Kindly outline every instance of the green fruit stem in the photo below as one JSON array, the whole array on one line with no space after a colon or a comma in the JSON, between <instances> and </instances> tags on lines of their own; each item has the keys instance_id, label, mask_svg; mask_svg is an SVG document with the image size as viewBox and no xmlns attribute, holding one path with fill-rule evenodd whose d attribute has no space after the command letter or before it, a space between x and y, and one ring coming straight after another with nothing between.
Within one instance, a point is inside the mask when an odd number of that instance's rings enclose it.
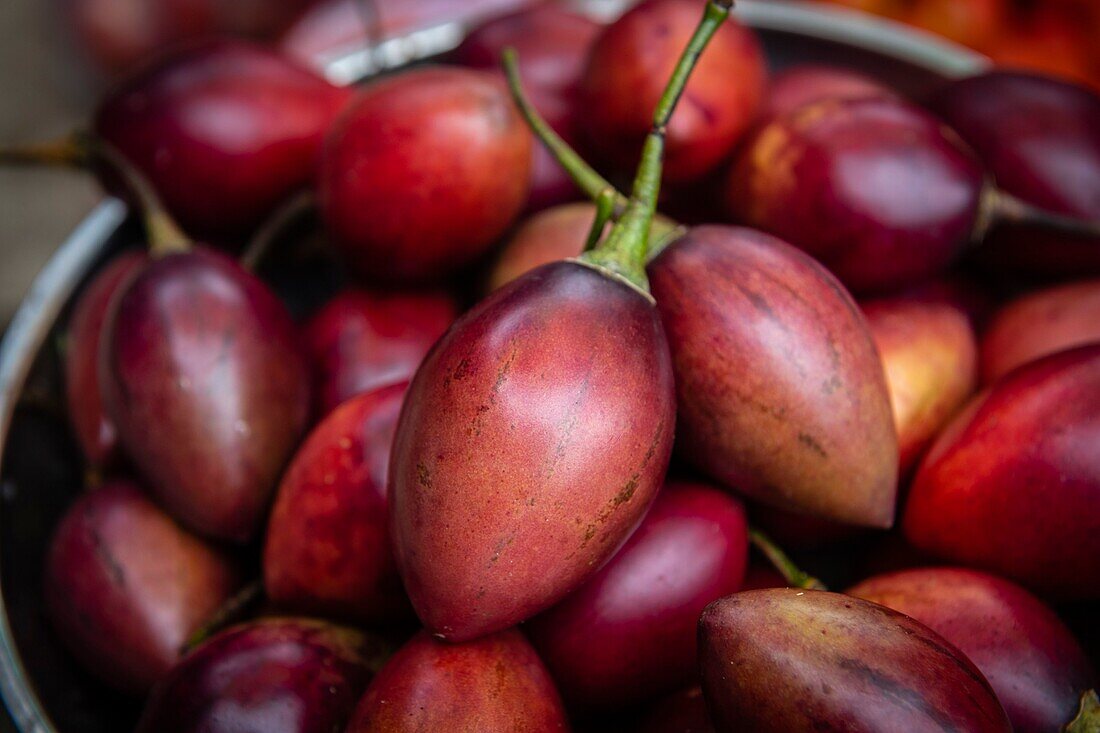
<instances>
[{"instance_id":1,"label":"green fruit stem","mask_svg":"<svg viewBox=\"0 0 1100 733\"><path fill-rule=\"evenodd\" d=\"M1063 728L1064 733L1100 733L1100 700L1095 689L1090 689L1081 695L1078 713L1074 719Z\"/></svg>"},{"instance_id":2,"label":"green fruit stem","mask_svg":"<svg viewBox=\"0 0 1100 733\"><path fill-rule=\"evenodd\" d=\"M808 590L827 590L826 586L819 580L801 570L768 536L758 529L750 527L749 532L750 543L763 554L766 558L784 578L790 586Z\"/></svg>"},{"instance_id":3,"label":"green fruit stem","mask_svg":"<svg viewBox=\"0 0 1100 733\"><path fill-rule=\"evenodd\" d=\"M1100 221L1083 219L1053 212L1031 204L995 186L991 181L987 181L981 197L977 218L972 234L972 242L981 243L991 230L999 224L1029 225L1046 230L1069 235L1093 239L1100 239Z\"/></svg>"},{"instance_id":4,"label":"green fruit stem","mask_svg":"<svg viewBox=\"0 0 1100 733\"><path fill-rule=\"evenodd\" d=\"M189 652L216 634L229 626L244 620L248 615L250 611L264 597L264 589L261 580L254 580L244 586L217 609L208 621L199 628L189 637L181 650L181 654Z\"/></svg>"},{"instance_id":5,"label":"green fruit stem","mask_svg":"<svg viewBox=\"0 0 1100 733\"><path fill-rule=\"evenodd\" d=\"M601 245L581 256L580 260L625 279L646 293L648 289L645 266L661 181L667 127L689 78L706 46L728 17L734 0L708 0L703 17L678 62L654 113L653 125L643 147L641 160L629 200L619 194L615 198L615 211L621 211L618 221ZM614 188L561 139L539 115L522 92L514 48L503 53L503 62L512 92L521 111L534 132L577 183L595 201ZM659 232L655 238L667 243L670 231Z\"/></svg>"},{"instance_id":6,"label":"green fruit stem","mask_svg":"<svg viewBox=\"0 0 1100 733\"><path fill-rule=\"evenodd\" d=\"M0 148L0 165L65 167L74 168L86 168L90 166L89 139L86 133L74 132L58 140L50 142Z\"/></svg>"}]
</instances>

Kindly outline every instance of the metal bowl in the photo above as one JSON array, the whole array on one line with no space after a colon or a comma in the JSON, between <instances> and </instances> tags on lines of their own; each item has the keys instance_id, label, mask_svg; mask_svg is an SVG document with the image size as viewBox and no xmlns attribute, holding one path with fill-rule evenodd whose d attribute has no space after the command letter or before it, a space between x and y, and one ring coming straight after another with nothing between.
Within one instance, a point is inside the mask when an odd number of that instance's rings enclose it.
<instances>
[{"instance_id":1,"label":"metal bowl","mask_svg":"<svg viewBox=\"0 0 1100 733\"><path fill-rule=\"evenodd\" d=\"M58 348L72 296L104 260L141 236L121 201L107 200L95 209L57 251L35 281L0 345L0 600L0 692L17 729L25 733L79 732L86 733L131 730L141 702L110 691L83 672L55 639L44 616L41 583L43 560L51 530L83 485L83 466L65 415ZM972 51L903 26L837 8L800 3L742 0L735 15L760 32L773 68L810 61L853 67L878 78L905 93L918 96L948 78L971 75L988 67L988 60ZM389 41L378 53L349 52L329 63L329 77L344 80L444 52L461 40L466 29L453 23ZM622 10L622 1L594 0L585 6L591 12L611 15ZM0 720L0 730L11 727Z\"/></svg>"}]
</instances>

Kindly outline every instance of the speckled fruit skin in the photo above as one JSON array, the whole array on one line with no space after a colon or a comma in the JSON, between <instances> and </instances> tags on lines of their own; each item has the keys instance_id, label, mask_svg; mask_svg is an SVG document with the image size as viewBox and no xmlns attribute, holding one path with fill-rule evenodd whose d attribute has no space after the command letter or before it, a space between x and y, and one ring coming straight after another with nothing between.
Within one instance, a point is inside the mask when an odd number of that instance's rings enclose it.
<instances>
[{"instance_id":1,"label":"speckled fruit skin","mask_svg":"<svg viewBox=\"0 0 1100 733\"><path fill-rule=\"evenodd\" d=\"M517 51L520 75L525 89L536 108L558 134L572 144L577 140L579 127L577 89L589 50L601 29L600 24L557 3L541 3L515 13L492 19L472 31L455 52L455 61L469 67L501 72L501 53L510 46ZM532 152L532 177L527 209L539 210L577 197L577 190L570 177L543 145L534 145Z\"/></svg>"},{"instance_id":2,"label":"speckled fruit skin","mask_svg":"<svg viewBox=\"0 0 1100 733\"><path fill-rule=\"evenodd\" d=\"M345 733L418 733L422 731L447 731L451 733L483 733L487 731L514 731L518 733L537 733L569 730L567 717L551 678L535 651L519 631L511 629L478 640L457 644L442 643L423 631L409 641L391 658L377 675L360 702Z\"/></svg>"},{"instance_id":3,"label":"speckled fruit skin","mask_svg":"<svg viewBox=\"0 0 1100 733\"><path fill-rule=\"evenodd\" d=\"M586 146L594 154L620 170L631 170L636 165L660 95L702 14L704 4L690 0L646 0L603 31L593 47L581 83L580 101ZM758 39L753 31L732 20L723 25L702 55L668 127L664 179L669 182L693 181L722 164L757 115L767 77L766 62Z\"/></svg>"},{"instance_id":4,"label":"speckled fruit skin","mask_svg":"<svg viewBox=\"0 0 1100 733\"><path fill-rule=\"evenodd\" d=\"M91 280L74 305L70 320L64 358L66 398L75 434L86 459L93 465L110 464L117 456L117 430L106 413L99 385L98 368L101 337L112 299L127 284L130 277L147 262L145 252L132 251L123 253L109 263Z\"/></svg>"},{"instance_id":5,"label":"speckled fruit skin","mask_svg":"<svg viewBox=\"0 0 1100 733\"><path fill-rule=\"evenodd\" d=\"M151 491L173 516L200 534L240 542L249 540L258 529L281 472L306 427L310 406L309 380L296 329L285 308L261 281L224 255L199 247L187 253L174 254L152 261L121 294L105 332L99 373L108 413L117 426L121 446L148 481Z\"/></svg>"},{"instance_id":6,"label":"speckled fruit skin","mask_svg":"<svg viewBox=\"0 0 1100 733\"><path fill-rule=\"evenodd\" d=\"M197 239L237 244L297 191L313 180L325 132L352 93L332 85L312 72L263 47L233 40L216 40L182 48L132 76L102 101L93 121L94 134L124 155L150 182L175 220ZM114 174L105 175L109 187L116 188Z\"/></svg>"},{"instance_id":7,"label":"speckled fruit skin","mask_svg":"<svg viewBox=\"0 0 1100 733\"><path fill-rule=\"evenodd\" d=\"M735 220L781 237L820 260L853 291L866 292L898 288L945 270L970 240L977 220L985 173L972 153L930 113L900 100L870 99L828 100L801 107L756 129L740 148L727 179L726 206Z\"/></svg>"},{"instance_id":8,"label":"speckled fruit skin","mask_svg":"<svg viewBox=\"0 0 1100 733\"><path fill-rule=\"evenodd\" d=\"M958 649L922 624L882 606L835 593L789 589L770 589L742 592L716 602L703 611L699 627L700 661L704 694L717 732L750 731L757 733L789 733L829 730L873 733L878 731L1008 733L1013 729L984 676Z\"/></svg>"},{"instance_id":9,"label":"speckled fruit skin","mask_svg":"<svg viewBox=\"0 0 1100 733\"><path fill-rule=\"evenodd\" d=\"M193 650L155 690L147 703L135 733L329 733L342 730L371 676L372 667L380 650L358 631L312 620L287 618L260 620L224 631Z\"/></svg>"},{"instance_id":10,"label":"speckled fruit skin","mask_svg":"<svg viewBox=\"0 0 1100 733\"><path fill-rule=\"evenodd\" d=\"M1100 342L1100 280L1089 280L1061 285L1030 293L1008 303L995 313L982 338L981 347L981 368L983 380L987 384L993 382L1017 367L1053 353L1088 344Z\"/></svg>"},{"instance_id":11,"label":"speckled fruit skin","mask_svg":"<svg viewBox=\"0 0 1100 733\"><path fill-rule=\"evenodd\" d=\"M573 261L542 266L491 295L457 321L429 355L413 380L397 429L390 469L391 528L397 561L413 606L429 631L448 640L463 641L514 625L549 607L585 581L622 545L646 512L662 482L671 451L675 419L675 397L668 348L656 309L639 291Z\"/></svg>"},{"instance_id":12,"label":"speckled fruit skin","mask_svg":"<svg viewBox=\"0 0 1100 733\"><path fill-rule=\"evenodd\" d=\"M330 617L346 618L369 623L391 622L412 615L390 549L386 492L390 448L407 385L400 383L354 397L336 409L312 431L292 461L281 482L268 525L263 565L265 593L278 607Z\"/></svg>"},{"instance_id":13,"label":"speckled fruit skin","mask_svg":"<svg viewBox=\"0 0 1100 733\"><path fill-rule=\"evenodd\" d=\"M968 315L959 307L948 302L902 296L865 301L861 305L884 365L899 442L900 473L908 476L921 455L943 426L969 398L977 387L978 351L975 334Z\"/></svg>"},{"instance_id":14,"label":"speckled fruit skin","mask_svg":"<svg viewBox=\"0 0 1100 733\"><path fill-rule=\"evenodd\" d=\"M1050 77L1018 71L997 71L950 83L930 100L928 105L972 146L1000 188L1026 201L1055 212L1092 220L1100 220L1100 98L1094 90ZM1100 273L1100 242L1093 238L1075 238L1022 226L997 227L983 251L983 261L993 268L1018 270L1026 273L1078 277L1085 273Z\"/></svg>"},{"instance_id":15,"label":"speckled fruit skin","mask_svg":"<svg viewBox=\"0 0 1100 733\"><path fill-rule=\"evenodd\" d=\"M533 139L501 80L486 72L450 67L429 67L403 72L367 86L338 119L326 138L319 183L322 219L338 250L362 277L387 284L438 280L483 255L506 230L526 203Z\"/></svg>"},{"instance_id":16,"label":"speckled fruit skin","mask_svg":"<svg viewBox=\"0 0 1100 733\"><path fill-rule=\"evenodd\" d=\"M853 69L817 64L806 64L787 68L773 77L769 85L760 117L766 119L791 113L799 107L828 99L854 99L872 97L898 99L898 94L873 78Z\"/></svg>"},{"instance_id":17,"label":"speckled fruit skin","mask_svg":"<svg viewBox=\"0 0 1100 733\"><path fill-rule=\"evenodd\" d=\"M1050 608L1019 586L989 574L962 568L924 568L891 573L871 578L846 591L851 595L884 605L920 621L958 647L977 666L989 682L1009 716L1015 733L1040 733L1059 730L1075 716L1081 693L1095 685L1098 679L1086 655L1068 629Z\"/></svg>"},{"instance_id":18,"label":"speckled fruit skin","mask_svg":"<svg viewBox=\"0 0 1100 733\"><path fill-rule=\"evenodd\" d=\"M430 348L457 317L458 307L453 298L441 292L387 292L356 289L339 293L321 308L304 327L303 338L314 376L314 392L320 414L324 415L352 396L411 378Z\"/></svg>"},{"instance_id":19,"label":"speckled fruit skin","mask_svg":"<svg viewBox=\"0 0 1100 733\"><path fill-rule=\"evenodd\" d=\"M906 538L919 550L964 565L998 573L1039 592L1061 598L1097 598L1100 594L1100 455L1094 439L1100 429L1100 344L1055 354L1014 371L977 397L944 429L922 463L910 491L902 524Z\"/></svg>"},{"instance_id":20,"label":"speckled fruit skin","mask_svg":"<svg viewBox=\"0 0 1100 733\"><path fill-rule=\"evenodd\" d=\"M696 227L653 260L648 271L673 355L678 391L678 449L692 465L744 495L780 508L857 525L888 528L893 522L898 463L897 442L883 369L863 315L837 281L807 255L773 237L753 230L716 226Z\"/></svg>"},{"instance_id":21,"label":"speckled fruit skin","mask_svg":"<svg viewBox=\"0 0 1100 733\"><path fill-rule=\"evenodd\" d=\"M611 709L648 701L692 682L696 671L696 627L700 611L714 600L739 590L748 558L748 528L742 504L726 493L706 485L676 482L664 486L643 522L619 552L591 580L560 603L531 620L527 626L529 636L554 677L570 709Z\"/></svg>"},{"instance_id":22,"label":"speckled fruit skin","mask_svg":"<svg viewBox=\"0 0 1100 733\"><path fill-rule=\"evenodd\" d=\"M45 598L54 629L85 668L111 686L131 693L144 693L173 668L188 637L217 611L239 585L239 573L230 558L181 528L131 482L115 480L81 496L65 514L54 533L47 556L44 575Z\"/></svg>"}]
</instances>

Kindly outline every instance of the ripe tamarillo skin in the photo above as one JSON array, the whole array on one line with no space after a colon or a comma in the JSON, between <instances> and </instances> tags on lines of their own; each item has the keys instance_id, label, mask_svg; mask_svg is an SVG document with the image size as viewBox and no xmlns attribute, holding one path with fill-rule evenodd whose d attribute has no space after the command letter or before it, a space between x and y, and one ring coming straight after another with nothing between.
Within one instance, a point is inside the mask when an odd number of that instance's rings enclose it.
<instances>
[{"instance_id":1,"label":"ripe tamarillo skin","mask_svg":"<svg viewBox=\"0 0 1100 733\"><path fill-rule=\"evenodd\" d=\"M1000 70L950 83L929 100L930 107L972 147L1001 189L1043 209L1088 220L1100 219L1100 95L1086 87L1039 74ZM1023 272L1078 277L1085 272L1100 273L1100 243L1095 238L1073 237L1018 224L995 227L988 245L978 252L988 254L983 261L996 269L1015 269Z\"/></svg>"},{"instance_id":2,"label":"ripe tamarillo skin","mask_svg":"<svg viewBox=\"0 0 1100 733\"><path fill-rule=\"evenodd\" d=\"M455 644L440 642L423 631L405 644L381 669L357 707L346 733L418 733L422 731L447 731L451 733L483 733L487 731L512 731L531 733L569 730L567 717L554 684L535 651L519 631L511 629L478 640Z\"/></svg>"},{"instance_id":3,"label":"ripe tamarillo skin","mask_svg":"<svg viewBox=\"0 0 1100 733\"><path fill-rule=\"evenodd\" d=\"M860 526L889 527L893 522L898 463L897 440L882 365L863 316L842 286L810 257L774 237L751 229L702 225L668 247L648 267L651 286L670 342L678 390L679 450L698 469L751 498L787 510Z\"/></svg>"},{"instance_id":4,"label":"ripe tamarillo skin","mask_svg":"<svg viewBox=\"0 0 1100 733\"><path fill-rule=\"evenodd\" d=\"M1096 436L1100 428L1100 345L1091 345L1049 356L1013 371L977 397L944 429L917 471L905 509L902 527L906 537L917 549L951 561L1003 575L1041 593L1067 599L1100 597L1100 452L1096 448Z\"/></svg>"},{"instance_id":5,"label":"ripe tamarillo skin","mask_svg":"<svg viewBox=\"0 0 1100 733\"><path fill-rule=\"evenodd\" d=\"M262 282L225 255L202 248L153 260L120 295L106 330L99 374L108 411L117 427L122 448L150 483L150 490L174 517L200 534L240 542L249 540L258 528L282 470L306 427L310 406L309 378L293 322L285 308Z\"/></svg>"},{"instance_id":6,"label":"ripe tamarillo skin","mask_svg":"<svg viewBox=\"0 0 1100 733\"><path fill-rule=\"evenodd\" d=\"M175 665L187 639L227 601L239 584L239 572L229 557L181 528L129 481L112 481L80 497L65 514L54 533L47 556L44 578L46 605L58 635L86 669L111 686L133 693L145 693Z\"/></svg>"},{"instance_id":7,"label":"ripe tamarillo skin","mask_svg":"<svg viewBox=\"0 0 1100 733\"><path fill-rule=\"evenodd\" d=\"M646 0L604 30L594 44L581 83L580 101L584 114L582 120L587 148L616 168L630 170L636 164L662 92L700 17L703 4L692 0ZM757 115L766 82L766 62L756 33L731 19L722 26L701 56L668 127L663 179L683 183L699 178L722 163Z\"/></svg>"},{"instance_id":8,"label":"ripe tamarillo skin","mask_svg":"<svg viewBox=\"0 0 1100 733\"><path fill-rule=\"evenodd\" d=\"M968 399L977 387L978 351L975 334L968 315L959 307L948 302L899 296L866 301L861 305L884 365L899 442L900 473L908 475L925 449L942 427Z\"/></svg>"},{"instance_id":9,"label":"ripe tamarillo skin","mask_svg":"<svg viewBox=\"0 0 1100 733\"><path fill-rule=\"evenodd\" d=\"M370 678L381 648L358 631L312 620L287 618L260 620L225 630L188 654L165 681L152 692L135 733L329 733L342 730Z\"/></svg>"},{"instance_id":10,"label":"ripe tamarillo skin","mask_svg":"<svg viewBox=\"0 0 1100 733\"><path fill-rule=\"evenodd\" d=\"M807 64L788 68L775 75L768 87L761 114L762 119L788 114L804 105L828 99L853 99L870 97L899 98L895 92L871 77L851 69L817 64Z\"/></svg>"},{"instance_id":11,"label":"ripe tamarillo skin","mask_svg":"<svg viewBox=\"0 0 1100 733\"><path fill-rule=\"evenodd\" d=\"M542 266L492 294L457 321L432 350L412 382L397 429L390 470L391 529L398 566L415 609L431 634L461 642L514 625L551 606L594 574L638 525L663 481L671 450L675 418L673 377L668 348L655 306L639 291L575 261Z\"/></svg>"},{"instance_id":12,"label":"ripe tamarillo skin","mask_svg":"<svg viewBox=\"0 0 1100 733\"><path fill-rule=\"evenodd\" d=\"M266 596L280 608L377 623L398 620L411 614L390 548L386 493L388 465L393 435L408 383L401 383L356 396L337 408L313 430L292 461L281 482L268 525L263 565Z\"/></svg>"},{"instance_id":13,"label":"ripe tamarillo skin","mask_svg":"<svg viewBox=\"0 0 1100 733\"><path fill-rule=\"evenodd\" d=\"M98 368L101 337L112 299L128 282L130 277L146 263L147 257L144 252L134 251L121 254L102 269L89 284L76 302L70 319L65 354L65 385L69 411L76 437L87 460L93 465L109 464L116 456L117 446L117 432L113 423L106 414L98 378Z\"/></svg>"},{"instance_id":14,"label":"ripe tamarillo skin","mask_svg":"<svg viewBox=\"0 0 1100 733\"><path fill-rule=\"evenodd\" d=\"M533 141L502 80L486 72L450 67L427 67L401 73L368 85L341 115L326 138L320 174L321 213L324 224L341 254L361 276L392 286L393 282L422 282L440 279L481 257L506 230L526 202Z\"/></svg>"},{"instance_id":15,"label":"ripe tamarillo skin","mask_svg":"<svg viewBox=\"0 0 1100 733\"><path fill-rule=\"evenodd\" d=\"M851 289L860 293L898 288L945 270L971 239L977 220L985 173L974 155L931 114L910 103L889 99L826 100L799 108L756 129L740 148L728 178L726 205L735 220L781 237L817 258Z\"/></svg>"},{"instance_id":16,"label":"ripe tamarillo skin","mask_svg":"<svg viewBox=\"0 0 1100 733\"><path fill-rule=\"evenodd\" d=\"M1091 343L1100 342L1100 279L1060 285L1030 293L1010 302L995 313L982 339L981 348L981 364L983 380L987 385L1019 366L1050 354Z\"/></svg>"},{"instance_id":17,"label":"ripe tamarillo skin","mask_svg":"<svg viewBox=\"0 0 1100 733\"><path fill-rule=\"evenodd\" d=\"M1081 693L1097 684L1097 676L1084 652L1069 630L1050 608L1019 586L989 574L962 568L924 568L885 574L862 581L846 593L895 609L928 626L963 651L986 677L1009 716L1015 733L1041 733L1059 730L1075 716Z\"/></svg>"},{"instance_id":18,"label":"ripe tamarillo skin","mask_svg":"<svg viewBox=\"0 0 1100 733\"><path fill-rule=\"evenodd\" d=\"M929 628L908 617L876 604L835 593L785 588L742 592L715 602L704 611L699 622L700 663L705 697L717 732L750 731L757 733L790 733L829 730L873 733L877 731L1011 733L1009 720L985 678L961 652Z\"/></svg>"},{"instance_id":19,"label":"ripe tamarillo skin","mask_svg":"<svg viewBox=\"0 0 1100 733\"><path fill-rule=\"evenodd\" d=\"M551 671L570 709L616 708L643 702L692 682L696 671L696 628L699 614L708 603L738 590L746 568L748 549L748 528L742 504L726 493L702 484L671 483L663 487L646 518L615 557L588 582L557 605L531 620L526 627L530 638Z\"/></svg>"},{"instance_id":20,"label":"ripe tamarillo skin","mask_svg":"<svg viewBox=\"0 0 1100 733\"><path fill-rule=\"evenodd\" d=\"M363 290L348 290L336 295L318 311L304 327L303 339L314 373L314 393L322 415L352 396L411 378L429 349L455 319L458 308L453 298L441 292L392 293Z\"/></svg>"},{"instance_id":21,"label":"ripe tamarillo skin","mask_svg":"<svg viewBox=\"0 0 1100 733\"><path fill-rule=\"evenodd\" d=\"M502 51L509 47L516 49L521 79L536 108L559 135L572 144L577 140L579 130L577 88L590 49L601 28L600 24L557 3L541 3L525 10L490 20L472 31L455 53L455 61L465 66L500 72ZM534 145L532 152L532 176L528 210L538 210L577 197L577 190L570 177L543 145Z\"/></svg>"},{"instance_id":22,"label":"ripe tamarillo skin","mask_svg":"<svg viewBox=\"0 0 1100 733\"><path fill-rule=\"evenodd\" d=\"M94 134L120 152L150 182L172 217L191 235L201 240L236 243L253 231L283 203L314 179L324 134L352 94L349 90L331 85L320 76L263 47L233 40L216 40L185 47L131 77L104 100L93 121ZM104 174L110 187L115 187L113 172Z\"/></svg>"}]
</instances>

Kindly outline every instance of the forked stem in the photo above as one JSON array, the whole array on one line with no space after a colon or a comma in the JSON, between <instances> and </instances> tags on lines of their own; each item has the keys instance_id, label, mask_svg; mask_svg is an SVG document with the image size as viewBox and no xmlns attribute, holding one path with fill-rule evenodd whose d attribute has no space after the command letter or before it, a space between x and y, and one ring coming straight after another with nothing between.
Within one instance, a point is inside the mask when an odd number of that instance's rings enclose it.
<instances>
[{"instance_id":1,"label":"forked stem","mask_svg":"<svg viewBox=\"0 0 1100 733\"><path fill-rule=\"evenodd\" d=\"M654 112L653 124L644 144L641 161L634 182L629 202L622 216L602 245L595 250L582 254L581 259L625 278L644 291L648 292L648 281L644 270L649 246L650 227L655 215L662 175L667 126L691 75L706 46L729 16L734 0L709 0L701 20L679 60Z\"/></svg>"},{"instance_id":2,"label":"forked stem","mask_svg":"<svg viewBox=\"0 0 1100 733\"><path fill-rule=\"evenodd\" d=\"M827 590L826 586L817 578L806 573L799 568L768 536L758 529L750 527L749 534L750 542L786 580L790 586L808 590Z\"/></svg>"},{"instance_id":3,"label":"forked stem","mask_svg":"<svg viewBox=\"0 0 1100 733\"><path fill-rule=\"evenodd\" d=\"M1089 689L1081 695L1077 716L1063 728L1064 733L1100 733L1100 700L1095 689Z\"/></svg>"},{"instance_id":4,"label":"forked stem","mask_svg":"<svg viewBox=\"0 0 1100 733\"><path fill-rule=\"evenodd\" d=\"M595 249L598 245L608 222L614 214L616 197L620 195L615 189L607 188L596 198L596 215L583 251L587 252Z\"/></svg>"}]
</instances>

